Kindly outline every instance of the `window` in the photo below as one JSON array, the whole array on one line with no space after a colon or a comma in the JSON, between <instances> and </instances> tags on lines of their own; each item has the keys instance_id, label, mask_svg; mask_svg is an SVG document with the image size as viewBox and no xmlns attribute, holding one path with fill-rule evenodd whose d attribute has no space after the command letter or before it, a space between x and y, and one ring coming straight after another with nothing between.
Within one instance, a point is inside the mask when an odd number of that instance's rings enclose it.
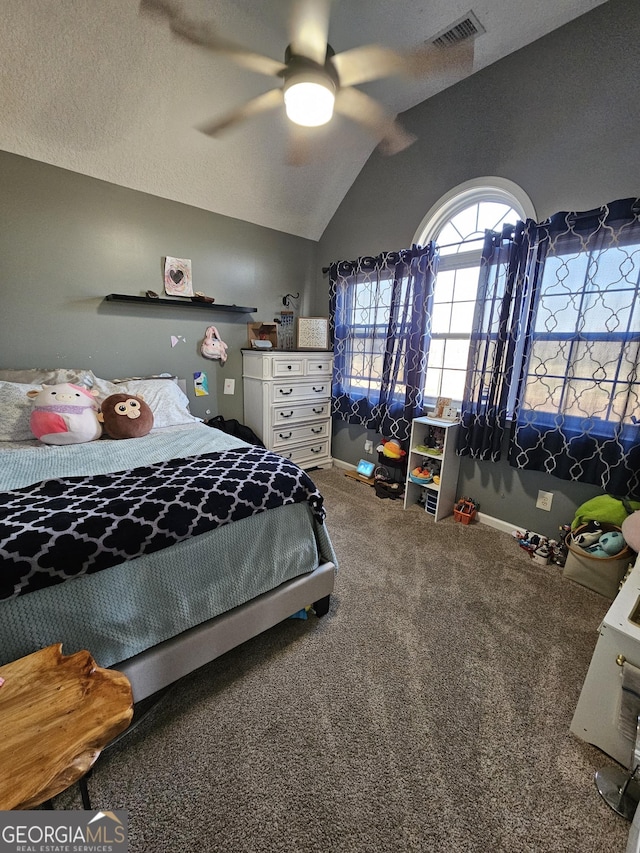
<instances>
[{"instance_id":1,"label":"window","mask_svg":"<svg viewBox=\"0 0 640 853\"><path fill-rule=\"evenodd\" d=\"M383 269L379 276L372 277L368 272L356 274L354 287L349 288L347 315L351 331L347 346L346 361L348 368L344 377L344 387L348 392L356 395L367 390L371 383L380 383L382 378L386 336L389 323L389 311L393 282L393 269Z\"/></svg>"},{"instance_id":2,"label":"window","mask_svg":"<svg viewBox=\"0 0 640 853\"><path fill-rule=\"evenodd\" d=\"M416 243L424 244L432 240L438 245L440 257L435 287L431 334L431 344L424 391L425 402L433 404L438 397L448 397L458 406L462 402L466 375L470 338L475 309L482 248L485 230L501 231L503 225L534 216L535 212L529 199L516 185L498 178L483 178L457 187L440 200L425 217L414 238Z\"/></svg>"},{"instance_id":3,"label":"window","mask_svg":"<svg viewBox=\"0 0 640 853\"><path fill-rule=\"evenodd\" d=\"M525 393L521 405L523 418L528 410L539 413L539 422L553 424L561 414L567 422L574 419L577 424L592 420L594 431L604 435L612 433L608 423L617 424L629 416L629 388L638 385L638 350L640 339L640 245L637 234L633 237L622 234L613 241L597 242L570 232L551 241L545 257L532 327L525 381Z\"/></svg>"},{"instance_id":4,"label":"window","mask_svg":"<svg viewBox=\"0 0 640 853\"><path fill-rule=\"evenodd\" d=\"M592 211L561 211L541 223L529 222L523 230L518 272L520 291L530 291L531 309L521 314L525 359L519 379L518 398L509 446L509 463L517 468L544 471L562 478L597 485L610 494L632 497L640 494L640 371L640 198L614 200Z\"/></svg>"}]
</instances>

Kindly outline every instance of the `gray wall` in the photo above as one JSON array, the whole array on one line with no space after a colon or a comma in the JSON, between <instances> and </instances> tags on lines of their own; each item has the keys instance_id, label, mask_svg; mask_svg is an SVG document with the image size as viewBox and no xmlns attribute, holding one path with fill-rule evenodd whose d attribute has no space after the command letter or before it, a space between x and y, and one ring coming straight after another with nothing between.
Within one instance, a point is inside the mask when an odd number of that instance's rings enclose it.
<instances>
[{"instance_id":1,"label":"gray wall","mask_svg":"<svg viewBox=\"0 0 640 853\"><path fill-rule=\"evenodd\" d=\"M539 219L563 209L589 209L616 198L640 195L640 87L637 70L640 65L640 5L634 0L612 0L604 5L406 113L401 119L419 138L409 150L390 159L374 154L351 188L320 241L320 264L409 246L426 212L450 189L472 178L495 175L517 182L531 197ZM538 472L517 472L506 464L475 463L463 459L458 492L477 498L483 512L549 535L556 534L558 525L572 519L576 506L600 490L574 485ZM335 428L334 456L354 464L364 455L365 434L359 428L340 423ZM538 488L555 492L551 514L534 508Z\"/></svg>"},{"instance_id":2,"label":"gray wall","mask_svg":"<svg viewBox=\"0 0 640 853\"><path fill-rule=\"evenodd\" d=\"M0 367L64 366L89 368L103 378L165 372L189 378L198 370L207 372L210 397L191 398L193 412L204 417L206 412L242 419L241 347L247 345L247 322L271 321L282 306L282 297L286 292L312 291L316 280L317 243L114 185L8 153L0 152L0 291L2 295L0 319ZM258 308L256 314L227 314L184 307L134 306L102 301L111 292L141 295L149 288L162 295L162 260L165 255L192 259L194 288L215 297L217 302ZM207 326L214 324L229 347L227 364L202 358L199 348ZM236 395L222 395L224 377L236 378ZM171 347L171 335L182 336L187 340Z\"/></svg>"}]
</instances>

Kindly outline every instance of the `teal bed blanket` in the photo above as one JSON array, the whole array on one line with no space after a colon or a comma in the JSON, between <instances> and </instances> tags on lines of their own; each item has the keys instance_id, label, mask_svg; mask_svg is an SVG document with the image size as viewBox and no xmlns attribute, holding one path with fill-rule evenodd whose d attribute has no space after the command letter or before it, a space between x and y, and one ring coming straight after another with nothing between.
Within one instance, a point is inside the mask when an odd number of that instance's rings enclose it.
<instances>
[{"instance_id":1,"label":"teal bed blanket","mask_svg":"<svg viewBox=\"0 0 640 853\"><path fill-rule=\"evenodd\" d=\"M307 503L279 507L224 526L159 551L101 571L0 603L0 665L52 643L62 642L65 654L87 648L101 666L112 666L213 617L217 616L326 562L338 563L328 534ZM199 423L160 431L143 438L115 442L102 440L82 445L59 447L32 446L4 451L0 460L0 488L18 488L47 478L99 472L106 473L186 455L185 448L190 453L202 453L246 446L239 440Z\"/></svg>"}]
</instances>

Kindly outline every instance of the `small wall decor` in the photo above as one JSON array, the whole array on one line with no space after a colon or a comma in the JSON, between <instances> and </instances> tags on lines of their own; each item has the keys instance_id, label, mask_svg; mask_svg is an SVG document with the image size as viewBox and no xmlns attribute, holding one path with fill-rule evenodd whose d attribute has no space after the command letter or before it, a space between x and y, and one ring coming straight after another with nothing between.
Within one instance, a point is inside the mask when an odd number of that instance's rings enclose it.
<instances>
[{"instance_id":1,"label":"small wall decor","mask_svg":"<svg viewBox=\"0 0 640 853\"><path fill-rule=\"evenodd\" d=\"M201 353L205 358L214 359L220 359L221 364L224 364L227 358L227 344L222 341L215 326L211 326L206 329L205 337L201 346Z\"/></svg>"},{"instance_id":2,"label":"small wall decor","mask_svg":"<svg viewBox=\"0 0 640 853\"><path fill-rule=\"evenodd\" d=\"M277 331L278 347L283 350L294 350L294 314L293 310L283 310L273 319L277 326Z\"/></svg>"},{"instance_id":3,"label":"small wall decor","mask_svg":"<svg viewBox=\"0 0 640 853\"><path fill-rule=\"evenodd\" d=\"M171 257L166 256L164 266L164 283L165 291L168 295L186 297L193 297L191 260Z\"/></svg>"},{"instance_id":4,"label":"small wall decor","mask_svg":"<svg viewBox=\"0 0 640 853\"><path fill-rule=\"evenodd\" d=\"M206 396L209 394L208 387L208 381L206 373L198 371L193 374L194 380L194 392L196 396Z\"/></svg>"},{"instance_id":5,"label":"small wall decor","mask_svg":"<svg viewBox=\"0 0 640 853\"><path fill-rule=\"evenodd\" d=\"M328 329L329 319L322 317L300 317L297 321L297 349L306 349L327 350L329 342Z\"/></svg>"}]
</instances>

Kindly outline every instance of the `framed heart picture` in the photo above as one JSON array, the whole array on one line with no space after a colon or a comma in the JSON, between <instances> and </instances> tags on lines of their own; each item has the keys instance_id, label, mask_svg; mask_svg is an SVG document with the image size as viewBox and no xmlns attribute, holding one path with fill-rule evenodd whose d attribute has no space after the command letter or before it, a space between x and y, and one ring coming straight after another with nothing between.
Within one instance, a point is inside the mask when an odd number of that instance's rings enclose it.
<instances>
[{"instance_id":1,"label":"framed heart picture","mask_svg":"<svg viewBox=\"0 0 640 853\"><path fill-rule=\"evenodd\" d=\"M165 291L168 295L186 297L193 297L192 277L191 260L171 257L166 256L164 266L164 285Z\"/></svg>"}]
</instances>

